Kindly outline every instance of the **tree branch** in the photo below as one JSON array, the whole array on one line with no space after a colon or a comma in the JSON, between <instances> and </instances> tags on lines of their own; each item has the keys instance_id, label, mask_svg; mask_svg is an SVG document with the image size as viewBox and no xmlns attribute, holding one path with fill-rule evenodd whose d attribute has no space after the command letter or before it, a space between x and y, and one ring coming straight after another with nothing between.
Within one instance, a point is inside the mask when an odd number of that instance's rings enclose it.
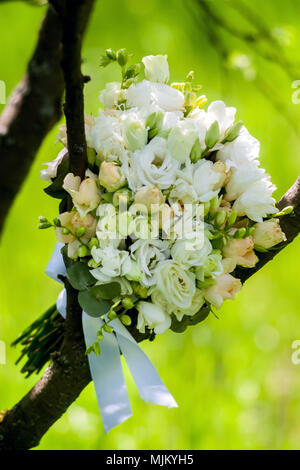
<instances>
[{"instance_id":1,"label":"tree branch","mask_svg":"<svg viewBox=\"0 0 300 470\"><path fill-rule=\"evenodd\" d=\"M61 116L61 103L64 86L63 74L61 68L61 53L62 25L59 17L51 4L42 23L36 47L23 80L16 88L8 102L0 118L0 157L1 165L0 188L1 192L0 205L0 235L3 229L5 221L15 197L19 191L29 171L36 154L44 138ZM94 0L88 0L82 12L80 27L81 33L85 30Z\"/></svg>"}]
</instances>

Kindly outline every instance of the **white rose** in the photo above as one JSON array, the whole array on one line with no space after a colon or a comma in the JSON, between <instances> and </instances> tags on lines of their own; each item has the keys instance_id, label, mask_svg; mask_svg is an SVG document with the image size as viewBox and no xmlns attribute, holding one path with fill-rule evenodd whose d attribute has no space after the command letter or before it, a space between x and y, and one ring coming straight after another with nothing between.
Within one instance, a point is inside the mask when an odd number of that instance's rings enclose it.
<instances>
[{"instance_id":1,"label":"white rose","mask_svg":"<svg viewBox=\"0 0 300 470\"><path fill-rule=\"evenodd\" d=\"M273 219L268 220L255 224L255 230L253 235L254 245L259 248L268 249L284 241L286 241L286 237L279 224L279 219Z\"/></svg>"},{"instance_id":2,"label":"white rose","mask_svg":"<svg viewBox=\"0 0 300 470\"><path fill-rule=\"evenodd\" d=\"M192 148L194 144L197 137L197 129L195 124L192 119L185 119L177 122L177 123L171 130L168 137L168 149L170 153L173 158L181 163L185 163L185 162L189 157Z\"/></svg>"},{"instance_id":3,"label":"white rose","mask_svg":"<svg viewBox=\"0 0 300 470\"><path fill-rule=\"evenodd\" d=\"M146 286L150 286L155 283L154 276L155 269L159 262L169 258L170 254L169 245L166 240L152 239L154 240L138 240L129 247L133 259L137 261L138 266L142 273L141 278L141 282Z\"/></svg>"},{"instance_id":4,"label":"white rose","mask_svg":"<svg viewBox=\"0 0 300 470\"><path fill-rule=\"evenodd\" d=\"M132 157L124 159L122 169L128 181L129 187L134 191L143 186L147 186L152 185L157 186L162 189L167 189L175 182L176 176L176 172L179 167L179 163L177 162L168 154L166 140L160 137L155 137L150 143L140 150L135 152Z\"/></svg>"},{"instance_id":5,"label":"white rose","mask_svg":"<svg viewBox=\"0 0 300 470\"><path fill-rule=\"evenodd\" d=\"M107 83L105 89L101 91L99 97L99 101L104 105L105 109L110 109L117 105L119 100L123 100L125 97L125 90L121 88L121 83L119 82L109 82L111 83Z\"/></svg>"},{"instance_id":6,"label":"white rose","mask_svg":"<svg viewBox=\"0 0 300 470\"><path fill-rule=\"evenodd\" d=\"M254 183L234 202L233 206L233 210L236 210L239 216L247 215L248 218L254 221L258 222L262 222L262 219L269 214L276 213L277 209L274 207L275 199L271 196L276 188L270 181L269 177L267 177Z\"/></svg>"},{"instance_id":7,"label":"white rose","mask_svg":"<svg viewBox=\"0 0 300 470\"><path fill-rule=\"evenodd\" d=\"M98 205L100 201L100 192L97 186L94 178L86 178L81 182L80 176L76 176L72 173L68 173L64 179L63 188L71 195L74 205L77 209L81 217L83 217L89 212L95 209Z\"/></svg>"},{"instance_id":8,"label":"white rose","mask_svg":"<svg viewBox=\"0 0 300 470\"><path fill-rule=\"evenodd\" d=\"M42 164L44 165L48 165L47 169L44 169L40 171L40 176L41 180L47 181L51 183L53 183L51 179L56 177L57 175L57 171L58 167L61 163L64 157L68 152L67 148L63 148L59 153L55 159L53 161Z\"/></svg>"},{"instance_id":9,"label":"white rose","mask_svg":"<svg viewBox=\"0 0 300 470\"><path fill-rule=\"evenodd\" d=\"M205 299L217 308L220 308L225 300L230 299L234 299L236 293L240 291L242 285L240 280L235 278L229 274L222 274L217 280L216 284L209 288L204 291L204 295Z\"/></svg>"},{"instance_id":10,"label":"white rose","mask_svg":"<svg viewBox=\"0 0 300 470\"><path fill-rule=\"evenodd\" d=\"M225 163L228 170L231 167L237 167L242 164L247 162L258 158L260 150L260 145L259 141L249 134L248 130L244 127L240 130L240 134L234 141L226 143L217 153L216 156L217 160L221 161Z\"/></svg>"},{"instance_id":11,"label":"white rose","mask_svg":"<svg viewBox=\"0 0 300 470\"><path fill-rule=\"evenodd\" d=\"M171 249L171 255L175 262L188 267L199 266L203 265L207 257L212 251L212 246L209 240L204 236L201 244L200 242L199 247L192 247L192 240L179 239L176 241Z\"/></svg>"},{"instance_id":12,"label":"white rose","mask_svg":"<svg viewBox=\"0 0 300 470\"><path fill-rule=\"evenodd\" d=\"M259 163L257 160L252 160L240 165L236 168L232 168L230 177L229 181L226 186L226 192L225 197L226 201L231 201L235 200L251 186L255 182L265 178L266 176L265 170L258 167Z\"/></svg>"},{"instance_id":13,"label":"white rose","mask_svg":"<svg viewBox=\"0 0 300 470\"><path fill-rule=\"evenodd\" d=\"M143 58L142 61L145 67L145 76L147 80L154 82L166 83L169 79L169 67L167 59L167 55L151 55Z\"/></svg>"},{"instance_id":14,"label":"white rose","mask_svg":"<svg viewBox=\"0 0 300 470\"><path fill-rule=\"evenodd\" d=\"M213 123L217 121L219 127L220 135L219 141L222 141L225 135L225 133L233 124L235 119L236 109L232 107L228 107L221 101L212 102L208 108L207 112L201 109L196 109L191 113L191 117L197 122L201 129L201 137L200 141L202 141L203 129L205 129L204 138L207 131ZM222 144L217 144L214 149L222 148Z\"/></svg>"},{"instance_id":15,"label":"white rose","mask_svg":"<svg viewBox=\"0 0 300 470\"><path fill-rule=\"evenodd\" d=\"M140 301L137 305L138 313L137 328L140 332L145 333L145 328L146 326L151 329L154 329L155 334L161 334L165 332L169 328L171 324L171 320L170 316L159 307L150 302Z\"/></svg>"},{"instance_id":16,"label":"white rose","mask_svg":"<svg viewBox=\"0 0 300 470\"><path fill-rule=\"evenodd\" d=\"M177 307L182 308L190 308L195 291L195 276L181 266L171 260L167 260L158 264L155 271L155 282L158 288L169 303L173 304Z\"/></svg>"},{"instance_id":17,"label":"white rose","mask_svg":"<svg viewBox=\"0 0 300 470\"><path fill-rule=\"evenodd\" d=\"M153 287L151 294L151 298L152 302L170 315L174 314L179 322L182 320L183 316L192 316L199 312L205 302L204 297L203 291L196 288L195 292L192 298L191 304L189 308L180 308L168 302L160 290L155 287Z\"/></svg>"}]
</instances>

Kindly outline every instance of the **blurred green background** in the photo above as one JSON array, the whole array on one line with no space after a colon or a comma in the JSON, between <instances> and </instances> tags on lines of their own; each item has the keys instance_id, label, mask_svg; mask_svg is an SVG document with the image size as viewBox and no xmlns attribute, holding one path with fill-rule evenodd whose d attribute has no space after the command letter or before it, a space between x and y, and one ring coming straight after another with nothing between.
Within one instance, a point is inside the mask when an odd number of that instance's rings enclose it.
<instances>
[{"instance_id":1,"label":"blurred green background","mask_svg":"<svg viewBox=\"0 0 300 470\"><path fill-rule=\"evenodd\" d=\"M142 344L165 383L180 405L178 409L169 409L144 403L139 397L130 375L126 374L134 416L108 434L104 434L92 383L42 440L39 449L300 449L300 367L291 363L292 342L300 337L300 297L298 264L300 252L299 238L272 262L250 280L234 302L227 302L219 313L219 321L212 316L204 323L182 334L168 332L151 344ZM160 1L116 0L105 2L98 0L84 44L84 70L93 79L85 88L87 113L97 113L98 93L107 80L118 80L118 70L113 66L104 70L99 69L99 57L105 48L128 47L138 61L144 54L168 53L172 80L180 82L191 68L196 71L196 81L202 83L209 100L224 99L228 105L237 106L238 116L261 142L261 161L277 186L278 197L292 184L300 170L300 142L290 123L255 86L254 67L264 79L269 79L299 130L300 105L292 104L292 79L276 66L253 55L253 63L241 71L223 66L204 31L187 8L187 3L179 0ZM57 126L46 139L10 214L0 246L0 339L7 344L7 364L0 366L0 409L9 408L26 393L36 380L36 376L26 381L14 364L19 352L8 347L12 340L55 300L61 287L45 276L44 271L55 244L55 235L50 231L37 231L38 215L55 216L58 204L43 193L44 183L39 180L40 165L56 156L59 147L55 145ZM40 21L46 8L10 2L0 5L0 34L1 46L0 79L6 82L8 95L21 78L35 42ZM249 5L281 39L292 62L297 61L300 42L300 0L253 0ZM226 18L238 26L243 25L230 7L230 0L217 0L211 3ZM224 32L223 38L234 57L250 52L243 44Z\"/></svg>"}]
</instances>

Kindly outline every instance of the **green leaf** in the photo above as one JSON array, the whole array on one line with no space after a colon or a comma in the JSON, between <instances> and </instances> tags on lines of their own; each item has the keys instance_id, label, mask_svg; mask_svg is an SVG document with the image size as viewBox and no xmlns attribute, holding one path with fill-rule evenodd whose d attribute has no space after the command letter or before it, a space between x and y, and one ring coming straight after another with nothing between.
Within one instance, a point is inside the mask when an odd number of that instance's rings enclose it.
<instances>
[{"instance_id":1,"label":"green leaf","mask_svg":"<svg viewBox=\"0 0 300 470\"><path fill-rule=\"evenodd\" d=\"M92 275L89 270L86 264L82 262L76 262L67 268L67 277L73 288L74 288L80 291L84 290L96 283L96 279Z\"/></svg>"},{"instance_id":2,"label":"green leaf","mask_svg":"<svg viewBox=\"0 0 300 470\"><path fill-rule=\"evenodd\" d=\"M211 311L210 306L206 305L204 306L203 306L199 312L192 316L189 316L185 315L180 322L177 320L175 316L173 316L172 321L172 323L170 329L175 332L177 333L181 333L185 331L188 326L195 325L205 320Z\"/></svg>"},{"instance_id":3,"label":"green leaf","mask_svg":"<svg viewBox=\"0 0 300 470\"><path fill-rule=\"evenodd\" d=\"M44 188L44 192L48 195L54 198L61 199L62 199L66 197L67 193L62 187L63 183L65 177L69 171L69 159L68 154L66 154L57 169L57 176L53 181L48 187Z\"/></svg>"},{"instance_id":4,"label":"green leaf","mask_svg":"<svg viewBox=\"0 0 300 470\"><path fill-rule=\"evenodd\" d=\"M116 282L100 285L95 286L90 289L90 293L98 300L107 300L112 299L116 297L120 294L121 290L120 284Z\"/></svg>"},{"instance_id":5,"label":"green leaf","mask_svg":"<svg viewBox=\"0 0 300 470\"><path fill-rule=\"evenodd\" d=\"M109 301L105 300L98 301L91 293L89 290L85 290L78 293L78 301L82 309L89 315L93 317L100 317L100 316L105 314L109 311L112 304Z\"/></svg>"}]
</instances>

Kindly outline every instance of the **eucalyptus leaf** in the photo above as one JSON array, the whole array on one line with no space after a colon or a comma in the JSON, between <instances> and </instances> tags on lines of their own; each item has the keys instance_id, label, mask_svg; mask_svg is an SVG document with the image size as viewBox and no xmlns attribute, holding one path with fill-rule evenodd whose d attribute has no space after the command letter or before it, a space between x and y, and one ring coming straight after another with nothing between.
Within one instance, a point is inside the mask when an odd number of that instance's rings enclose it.
<instances>
[{"instance_id":1,"label":"eucalyptus leaf","mask_svg":"<svg viewBox=\"0 0 300 470\"><path fill-rule=\"evenodd\" d=\"M90 289L90 293L98 300L108 300L112 299L116 297L120 294L121 290L120 284L116 282L100 285L95 286Z\"/></svg>"},{"instance_id":2,"label":"eucalyptus leaf","mask_svg":"<svg viewBox=\"0 0 300 470\"><path fill-rule=\"evenodd\" d=\"M92 275L88 267L85 263L78 261L73 264L67 268L67 277L73 288L74 288L80 291L84 290L95 284L96 280Z\"/></svg>"},{"instance_id":3,"label":"eucalyptus leaf","mask_svg":"<svg viewBox=\"0 0 300 470\"><path fill-rule=\"evenodd\" d=\"M85 290L78 293L78 301L80 305L84 312L93 317L99 317L104 314L108 313L112 305L110 301L104 300L99 301L93 296L89 290Z\"/></svg>"}]
</instances>

